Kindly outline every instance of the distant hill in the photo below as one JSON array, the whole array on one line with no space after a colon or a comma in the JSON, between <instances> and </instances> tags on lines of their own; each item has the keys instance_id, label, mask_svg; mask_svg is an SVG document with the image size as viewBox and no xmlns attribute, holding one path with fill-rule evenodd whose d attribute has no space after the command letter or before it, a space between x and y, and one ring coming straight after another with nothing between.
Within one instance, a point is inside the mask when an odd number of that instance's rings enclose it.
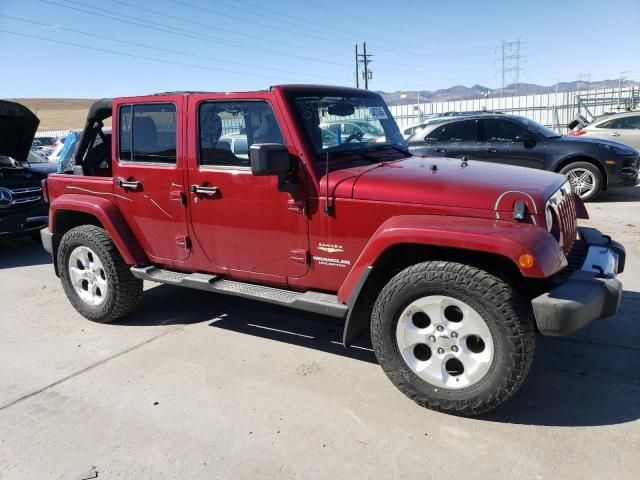
<instances>
[{"instance_id":1,"label":"distant hill","mask_svg":"<svg viewBox=\"0 0 640 480\"><path fill-rule=\"evenodd\" d=\"M40 121L39 130L53 130L78 129L83 127L85 122L88 110L90 106L95 100L91 99L76 99L42 98L32 99L19 98L15 99L8 99L25 105L30 109L39 117Z\"/></svg>"},{"instance_id":2,"label":"distant hill","mask_svg":"<svg viewBox=\"0 0 640 480\"><path fill-rule=\"evenodd\" d=\"M475 99L485 96L489 92L490 97L497 97L519 95L528 95L556 92L556 85L544 86L526 83L519 83L516 88L515 84L509 85L502 89L493 89L477 84L470 87L459 85L434 91L419 90L420 102L430 102ZM619 80L605 80L590 82L583 81L561 82L557 85L558 92L566 92L580 90L615 88L619 87ZM418 91L397 91L395 92L379 92L389 105L418 104ZM640 82L624 81L623 87L640 86Z\"/></svg>"}]
</instances>

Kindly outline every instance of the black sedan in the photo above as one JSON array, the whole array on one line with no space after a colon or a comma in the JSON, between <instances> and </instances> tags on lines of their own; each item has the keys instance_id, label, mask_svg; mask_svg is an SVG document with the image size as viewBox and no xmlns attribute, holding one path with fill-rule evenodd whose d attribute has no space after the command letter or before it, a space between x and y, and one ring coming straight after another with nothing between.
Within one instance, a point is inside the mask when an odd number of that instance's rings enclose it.
<instances>
[{"instance_id":1,"label":"black sedan","mask_svg":"<svg viewBox=\"0 0 640 480\"><path fill-rule=\"evenodd\" d=\"M564 136L535 122L520 116L490 113L443 117L441 121L426 126L408 139L410 152L418 155L452 157L495 162L548 170L566 174L576 192L584 201L594 200L603 190L613 187L637 184L640 165L640 151L623 144L602 139Z\"/></svg>"}]
</instances>

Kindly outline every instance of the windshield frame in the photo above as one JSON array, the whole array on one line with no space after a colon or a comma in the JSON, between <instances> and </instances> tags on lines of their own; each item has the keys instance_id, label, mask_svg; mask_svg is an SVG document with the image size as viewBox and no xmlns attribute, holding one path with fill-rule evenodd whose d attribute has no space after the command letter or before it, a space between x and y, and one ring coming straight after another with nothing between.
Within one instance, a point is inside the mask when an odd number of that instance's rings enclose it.
<instances>
[{"instance_id":1,"label":"windshield frame","mask_svg":"<svg viewBox=\"0 0 640 480\"><path fill-rule=\"evenodd\" d=\"M330 89L305 89L285 92L285 97L303 138L314 158L314 165L318 165L325 160L327 152L331 158L345 154L355 154L386 145L399 147L403 149L407 149L407 144L384 99L379 95L373 92L348 90L342 91ZM335 97L347 99L352 98L369 98L376 101L376 105L371 105L383 108L387 119L378 119L383 133L387 137L396 137L397 141L350 143L344 143L315 150L300 109L296 105L297 98L308 96L327 97ZM346 117L344 119L328 122L319 121L319 125L330 123L353 123L366 122L366 120ZM399 151L397 155L402 155Z\"/></svg>"}]
</instances>

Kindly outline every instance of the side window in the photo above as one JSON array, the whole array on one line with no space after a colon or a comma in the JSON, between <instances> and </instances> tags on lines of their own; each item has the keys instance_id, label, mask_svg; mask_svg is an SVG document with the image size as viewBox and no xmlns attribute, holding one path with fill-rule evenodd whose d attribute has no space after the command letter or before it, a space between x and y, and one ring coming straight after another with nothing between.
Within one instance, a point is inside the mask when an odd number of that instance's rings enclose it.
<instances>
[{"instance_id":1,"label":"side window","mask_svg":"<svg viewBox=\"0 0 640 480\"><path fill-rule=\"evenodd\" d=\"M614 119L597 126L597 128L618 129L640 129L640 116L628 116L623 118Z\"/></svg>"},{"instance_id":2,"label":"side window","mask_svg":"<svg viewBox=\"0 0 640 480\"><path fill-rule=\"evenodd\" d=\"M627 127L625 128L632 129L640 129L640 116L628 116L630 117L626 117L627 123Z\"/></svg>"},{"instance_id":3,"label":"side window","mask_svg":"<svg viewBox=\"0 0 640 480\"><path fill-rule=\"evenodd\" d=\"M485 119L484 122L485 136L487 141L494 142L515 142L518 136L525 132L526 128L523 126L514 122L497 119Z\"/></svg>"},{"instance_id":4,"label":"side window","mask_svg":"<svg viewBox=\"0 0 640 480\"><path fill-rule=\"evenodd\" d=\"M440 137L441 138L445 128L445 126L440 126L440 127L433 129L431 132L427 134L425 138L425 142L434 142L439 141Z\"/></svg>"},{"instance_id":5,"label":"side window","mask_svg":"<svg viewBox=\"0 0 640 480\"><path fill-rule=\"evenodd\" d=\"M619 128L614 126L614 125L616 121L614 120L611 120L604 122L596 126L596 128L602 128L604 129Z\"/></svg>"},{"instance_id":6,"label":"side window","mask_svg":"<svg viewBox=\"0 0 640 480\"><path fill-rule=\"evenodd\" d=\"M476 128L477 121L473 120L467 120L465 121L451 123L444 126L444 130L439 140L452 142L467 141L477 141Z\"/></svg>"},{"instance_id":7,"label":"side window","mask_svg":"<svg viewBox=\"0 0 640 480\"><path fill-rule=\"evenodd\" d=\"M248 154L250 146L255 143L285 143L271 106L265 101L238 101L236 102L207 102L200 105L198 114L199 128L199 161L202 166L250 166Z\"/></svg>"},{"instance_id":8,"label":"side window","mask_svg":"<svg viewBox=\"0 0 640 480\"><path fill-rule=\"evenodd\" d=\"M174 164L176 163L176 108L174 104L142 104L122 106L119 113L119 158L123 161Z\"/></svg>"}]
</instances>

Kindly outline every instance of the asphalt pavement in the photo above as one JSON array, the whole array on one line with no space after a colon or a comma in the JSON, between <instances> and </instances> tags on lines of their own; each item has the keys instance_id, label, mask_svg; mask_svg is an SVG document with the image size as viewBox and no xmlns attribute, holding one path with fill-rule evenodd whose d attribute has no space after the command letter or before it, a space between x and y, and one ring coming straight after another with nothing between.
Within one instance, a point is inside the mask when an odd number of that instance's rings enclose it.
<instances>
[{"instance_id":1,"label":"asphalt pavement","mask_svg":"<svg viewBox=\"0 0 640 480\"><path fill-rule=\"evenodd\" d=\"M380 370L366 338L347 350L340 345L341 324L325 317L231 297L149 283L140 309L118 324L102 325L86 321L69 305L47 254L30 240L0 241L0 479L189 479L462 479L540 479L640 479L640 187L613 192L588 206L592 219L587 221L622 242L628 251L627 269L620 277L626 290L617 316L594 323L567 338L538 337L535 363L521 391L501 409L478 418L459 418L422 409L397 391Z\"/></svg>"}]
</instances>

